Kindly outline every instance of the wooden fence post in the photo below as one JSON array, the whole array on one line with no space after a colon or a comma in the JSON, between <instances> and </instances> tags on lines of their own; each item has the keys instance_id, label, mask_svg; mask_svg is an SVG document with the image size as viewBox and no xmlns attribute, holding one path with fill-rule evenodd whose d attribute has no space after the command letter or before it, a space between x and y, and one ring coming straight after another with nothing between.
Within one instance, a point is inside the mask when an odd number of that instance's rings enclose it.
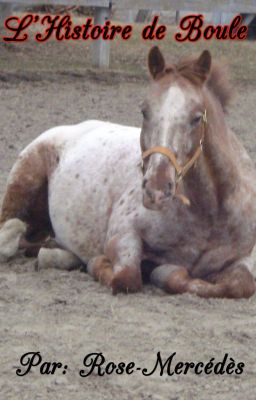
<instances>
[{"instance_id":1,"label":"wooden fence post","mask_svg":"<svg viewBox=\"0 0 256 400\"><path fill-rule=\"evenodd\" d=\"M92 45L92 62L94 67L101 68L108 68L109 66L110 52L110 42L106 40L104 40L100 38L100 39L94 41ZM94 25L104 25L105 21L109 19L110 17L110 10L109 8L97 7L95 8L94 19Z\"/></svg>"},{"instance_id":2,"label":"wooden fence post","mask_svg":"<svg viewBox=\"0 0 256 400\"><path fill-rule=\"evenodd\" d=\"M0 6L0 31L4 30L4 23L5 19L11 15L14 7L12 3L2 3L1 1Z\"/></svg>"}]
</instances>

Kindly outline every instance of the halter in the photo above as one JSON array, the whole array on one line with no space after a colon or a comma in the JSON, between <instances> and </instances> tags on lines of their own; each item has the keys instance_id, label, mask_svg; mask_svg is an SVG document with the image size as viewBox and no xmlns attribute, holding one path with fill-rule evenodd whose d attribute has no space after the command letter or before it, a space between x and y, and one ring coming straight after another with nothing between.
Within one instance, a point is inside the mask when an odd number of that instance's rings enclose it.
<instances>
[{"instance_id":1,"label":"halter","mask_svg":"<svg viewBox=\"0 0 256 400\"><path fill-rule=\"evenodd\" d=\"M194 164L195 165L203 150L203 145L204 141L207 122L207 115L206 108L202 116L202 123L201 127L202 127L201 131L202 131L200 140L199 145L195 151L195 152L191 158L184 166L180 166L175 155L172 150L166 147L162 146L156 146L151 148L147 150L142 153L142 162L152 154L159 153L167 157L174 167L176 172L176 186L184 177ZM185 196L181 195L178 197L181 197L183 202L187 204L191 204Z\"/></svg>"}]
</instances>

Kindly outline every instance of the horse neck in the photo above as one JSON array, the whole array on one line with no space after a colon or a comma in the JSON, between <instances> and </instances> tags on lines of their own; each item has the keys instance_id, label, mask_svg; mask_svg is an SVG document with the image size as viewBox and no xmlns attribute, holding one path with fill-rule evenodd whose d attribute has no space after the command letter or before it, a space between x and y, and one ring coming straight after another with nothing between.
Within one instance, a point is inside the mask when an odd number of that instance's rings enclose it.
<instances>
[{"instance_id":1,"label":"horse neck","mask_svg":"<svg viewBox=\"0 0 256 400\"><path fill-rule=\"evenodd\" d=\"M232 146L232 138L225 121L223 110L216 100L210 97L207 102L207 118L208 120L203 148L203 152L195 168L192 168L187 178L184 182L184 187L185 191L191 199L203 209L207 210L211 214L219 211L224 203L226 197L234 190L238 175L237 167L235 161L234 150Z\"/></svg>"}]
</instances>

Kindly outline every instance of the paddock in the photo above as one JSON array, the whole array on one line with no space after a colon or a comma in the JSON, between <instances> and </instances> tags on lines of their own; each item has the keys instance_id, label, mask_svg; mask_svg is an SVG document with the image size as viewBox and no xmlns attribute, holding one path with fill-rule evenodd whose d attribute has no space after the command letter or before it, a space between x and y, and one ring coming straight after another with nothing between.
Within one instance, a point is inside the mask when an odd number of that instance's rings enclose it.
<instances>
[{"instance_id":1,"label":"paddock","mask_svg":"<svg viewBox=\"0 0 256 400\"><path fill-rule=\"evenodd\" d=\"M35 260L20 256L14 260L0 264L0 298L1 334L0 338L1 368L0 386L1 396L6 399L92 399L173 399L255 400L255 360L256 326L255 312L256 302L255 294L250 300L229 300L203 299L190 295L167 296L162 291L147 285L140 294L112 296L109 290L95 282L85 273L78 271L69 272L53 270L35 271ZM0 119L1 123L0 140L0 199L2 197L8 173L21 149L46 129L61 124L71 124L88 119L102 119L129 125L141 126L140 106L147 88L146 60L148 49L152 44L140 40L139 36L142 26L136 25L134 36L124 44L120 39L111 48L111 62L109 70L97 71L91 68L89 44L85 42L72 42L58 43L52 40L39 47L34 41L7 46L1 42L0 79L1 96ZM229 62L232 81L237 94L227 118L232 129L239 135L254 161L256 160L255 117L256 90L255 73L256 48L253 42L222 42L212 41L207 44L214 57L223 58ZM193 374L169 376L165 374L161 378L157 372L148 378L137 371L132 375L105 375L101 377L93 374L86 378L79 376L85 355L94 352L102 352L107 360L115 363L132 361L142 368L152 369L155 363L158 350L166 360L175 351L177 361L209 362L213 357L220 362L226 353L237 362L245 362L245 367L243 375L198 375ZM40 351L43 361L58 361L69 367L65 375L58 371L52 375L42 375L37 367L25 377L18 377L15 372L19 365L19 358L28 351ZM193 44L178 44L173 39L174 26L169 26L168 38L158 43L165 53L174 56L201 51L207 45L204 41Z\"/></svg>"}]
</instances>

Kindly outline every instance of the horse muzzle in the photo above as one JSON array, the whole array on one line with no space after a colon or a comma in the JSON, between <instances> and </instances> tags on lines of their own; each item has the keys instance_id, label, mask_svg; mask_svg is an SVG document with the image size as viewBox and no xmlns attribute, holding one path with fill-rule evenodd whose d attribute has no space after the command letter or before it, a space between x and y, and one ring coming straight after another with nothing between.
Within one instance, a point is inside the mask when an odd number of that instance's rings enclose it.
<instances>
[{"instance_id":1,"label":"horse muzzle","mask_svg":"<svg viewBox=\"0 0 256 400\"><path fill-rule=\"evenodd\" d=\"M175 183L173 182L169 182L165 184L164 188L160 189L156 188L154 188L150 181L145 178L144 177L143 184L143 204L145 208L152 210L161 210L167 208L168 208L169 205L174 196L175 192Z\"/></svg>"}]
</instances>

